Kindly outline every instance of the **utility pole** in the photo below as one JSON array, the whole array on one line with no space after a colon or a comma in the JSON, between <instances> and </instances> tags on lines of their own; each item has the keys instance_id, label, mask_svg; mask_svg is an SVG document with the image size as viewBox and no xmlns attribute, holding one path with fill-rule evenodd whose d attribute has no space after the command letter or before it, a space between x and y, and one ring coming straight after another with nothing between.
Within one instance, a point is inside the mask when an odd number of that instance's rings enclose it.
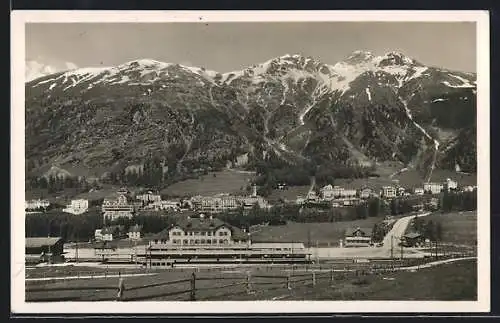
<instances>
[{"instance_id":1,"label":"utility pole","mask_svg":"<svg viewBox=\"0 0 500 323\"><path fill-rule=\"evenodd\" d=\"M75 248L75 262L79 263L78 262L78 234L77 236Z\"/></svg>"},{"instance_id":2,"label":"utility pole","mask_svg":"<svg viewBox=\"0 0 500 323\"><path fill-rule=\"evenodd\" d=\"M403 244L400 240L400 247L401 257L401 261L403 258Z\"/></svg>"},{"instance_id":3,"label":"utility pole","mask_svg":"<svg viewBox=\"0 0 500 323\"><path fill-rule=\"evenodd\" d=\"M391 259L393 259L393 247L394 249L393 244L393 239L394 237L395 236L391 235Z\"/></svg>"}]
</instances>

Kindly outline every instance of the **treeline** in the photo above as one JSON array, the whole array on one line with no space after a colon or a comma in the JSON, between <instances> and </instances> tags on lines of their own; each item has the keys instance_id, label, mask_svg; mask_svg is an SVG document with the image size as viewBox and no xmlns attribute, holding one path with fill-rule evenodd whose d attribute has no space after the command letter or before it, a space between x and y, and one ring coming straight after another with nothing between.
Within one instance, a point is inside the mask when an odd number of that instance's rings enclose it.
<instances>
[{"instance_id":1,"label":"treeline","mask_svg":"<svg viewBox=\"0 0 500 323\"><path fill-rule=\"evenodd\" d=\"M471 192L452 192L444 191L442 195L440 203L440 208L442 213L447 213L453 211L471 211L477 209L477 191Z\"/></svg>"},{"instance_id":2,"label":"treeline","mask_svg":"<svg viewBox=\"0 0 500 323\"><path fill-rule=\"evenodd\" d=\"M102 227L103 217L100 210L95 210L79 215L70 214L59 211L52 211L41 214L27 214L25 220L25 235L28 237L37 237L58 236L62 237L65 241L87 241L94 236L95 229Z\"/></svg>"},{"instance_id":3,"label":"treeline","mask_svg":"<svg viewBox=\"0 0 500 323\"><path fill-rule=\"evenodd\" d=\"M63 191L69 189L77 189L78 191L85 192L89 190L93 185L88 182L86 178L82 177L66 176L51 176L47 177L44 176L40 177L31 177L27 178L26 182L27 188L32 189L46 189L48 193L54 193Z\"/></svg>"},{"instance_id":4,"label":"treeline","mask_svg":"<svg viewBox=\"0 0 500 323\"><path fill-rule=\"evenodd\" d=\"M311 178L314 177L317 185L321 187L330 184L334 184L335 179L350 178L364 178L372 176L376 176L374 167L365 167L357 165L350 165L331 163L324 163L318 166L313 162L305 162L294 165L290 165L284 162L276 156L271 155L267 160L255 162L254 166L258 177L254 183L259 186L259 194L263 196L268 196L278 185L283 183L289 186L305 186L311 184Z\"/></svg>"},{"instance_id":5,"label":"treeline","mask_svg":"<svg viewBox=\"0 0 500 323\"><path fill-rule=\"evenodd\" d=\"M95 209L80 215L69 214L59 211L52 211L41 214L27 214L25 221L25 230L26 236L35 237L60 236L66 241L88 241L94 238L95 230L104 227L104 219L99 209ZM178 218L176 215L164 213L156 213L154 214L137 214L132 219L120 218L114 221L106 221L106 226L119 225L123 225L126 232L132 226L136 224L143 226L143 232L151 233L155 233L159 232L175 223Z\"/></svg>"},{"instance_id":6,"label":"treeline","mask_svg":"<svg viewBox=\"0 0 500 323\"><path fill-rule=\"evenodd\" d=\"M413 231L420 233L424 239L428 239L431 241L435 241L442 240L443 232L442 224L438 221L434 222L433 220L427 220L421 217L415 217L412 221L412 227Z\"/></svg>"}]
</instances>

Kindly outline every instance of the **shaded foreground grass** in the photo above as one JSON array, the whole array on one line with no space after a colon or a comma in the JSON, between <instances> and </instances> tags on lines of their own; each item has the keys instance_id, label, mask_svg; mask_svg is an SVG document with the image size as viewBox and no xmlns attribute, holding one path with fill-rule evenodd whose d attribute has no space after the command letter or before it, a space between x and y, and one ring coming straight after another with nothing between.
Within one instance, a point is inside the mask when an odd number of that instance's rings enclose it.
<instances>
[{"instance_id":1,"label":"shaded foreground grass","mask_svg":"<svg viewBox=\"0 0 500 323\"><path fill-rule=\"evenodd\" d=\"M333 281L329 270L315 273L316 286L313 286L313 272L291 272L280 269L265 271L252 270L250 289L252 293L247 293L246 269L230 269L196 273L196 300L346 300L475 300L477 296L477 264L475 260L468 260L424 269L414 272L396 272L361 275L357 276L354 272L348 273L334 272ZM169 300L190 300L190 280L193 271L185 270L183 271L162 271L153 276L126 277L124 299L129 301L150 300L156 301ZM107 278L61 281L49 283L43 282L28 282L29 288L36 291L27 292L27 300L50 300L54 298L84 301L114 300L117 292L118 278ZM287 277L290 272L290 278L290 289L287 288ZM49 291L57 287L67 289L63 291ZM75 290L82 287L89 288L86 290ZM178 284L166 284L177 280Z\"/></svg>"}]
</instances>

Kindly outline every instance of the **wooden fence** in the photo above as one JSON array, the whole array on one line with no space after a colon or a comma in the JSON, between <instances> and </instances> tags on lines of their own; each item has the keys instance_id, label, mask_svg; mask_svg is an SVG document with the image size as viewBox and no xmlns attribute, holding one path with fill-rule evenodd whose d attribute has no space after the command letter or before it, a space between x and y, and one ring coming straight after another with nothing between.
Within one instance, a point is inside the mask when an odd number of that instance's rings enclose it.
<instances>
[{"instance_id":1,"label":"wooden fence","mask_svg":"<svg viewBox=\"0 0 500 323\"><path fill-rule=\"evenodd\" d=\"M257 292L264 292L275 289L282 289L289 292L296 288L315 287L320 280L323 287L327 281L330 287L336 282L351 279L376 275L386 275L411 266L419 266L428 263L430 259L406 259L398 262L394 261L375 264L371 263L350 263L325 266L289 266L281 268L260 268L241 272L242 268L237 268L241 271L235 276L210 276L211 268L197 268L194 272L191 267L189 276L174 280L154 282L137 286L129 286L128 281L131 279L118 273L118 285L114 284L99 286L63 286L59 287L30 285L26 285L26 296L28 302L80 301L87 299L94 301L132 301L164 299L174 297L175 300L185 300L190 301L218 299L229 296L244 295L249 299ZM63 292L70 292L69 296L62 296ZM91 292L90 296L84 293ZM272 272L278 269L278 273Z\"/></svg>"}]
</instances>

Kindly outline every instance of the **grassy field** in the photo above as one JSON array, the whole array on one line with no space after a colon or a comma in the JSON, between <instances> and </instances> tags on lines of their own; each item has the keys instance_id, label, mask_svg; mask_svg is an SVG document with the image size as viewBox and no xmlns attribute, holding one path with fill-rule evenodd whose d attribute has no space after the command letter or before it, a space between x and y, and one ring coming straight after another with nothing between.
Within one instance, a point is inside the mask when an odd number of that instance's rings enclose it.
<instances>
[{"instance_id":1,"label":"grassy field","mask_svg":"<svg viewBox=\"0 0 500 323\"><path fill-rule=\"evenodd\" d=\"M251 275L251 293L247 294L246 275L244 269L230 269L196 273L196 300L367 300L475 300L477 296L477 266L475 261L464 261L410 272L398 272L357 276L353 273L334 273L333 282L329 271L315 273L316 285L312 286L312 272L293 272L290 279L291 291L286 288L287 276L289 272L278 269L267 271L253 269ZM111 300L116 297L118 278L107 277L88 280L71 280L65 281L28 283L27 302L34 299L47 300L54 298L65 298L78 301L101 300ZM125 288L124 299L132 301L147 300L189 300L191 270L158 272L155 276L128 277L124 278ZM60 287L66 290L60 291L48 290ZM164 282L180 281L170 285L164 283ZM83 287L88 290L78 290ZM182 294L170 295L177 292Z\"/></svg>"},{"instance_id":2,"label":"grassy field","mask_svg":"<svg viewBox=\"0 0 500 323\"><path fill-rule=\"evenodd\" d=\"M269 201L277 201L281 199L286 200L292 201L296 200L298 196L306 197L310 187L309 185L305 186L292 186L285 190L276 190L278 189L273 190L269 197L268 198Z\"/></svg>"},{"instance_id":3,"label":"grassy field","mask_svg":"<svg viewBox=\"0 0 500 323\"><path fill-rule=\"evenodd\" d=\"M439 222L442 226L442 242L465 245L474 245L477 240L477 210L472 212L458 212L443 214L437 213L425 217L426 222L431 220L436 223Z\"/></svg>"},{"instance_id":4,"label":"grassy field","mask_svg":"<svg viewBox=\"0 0 500 323\"><path fill-rule=\"evenodd\" d=\"M203 175L198 179L190 179L176 183L162 190L161 194L176 196L212 195L220 193L245 194L250 194L244 190L250 183L251 179L253 179L254 175L250 173L246 173L235 171L226 170L219 172L211 173L207 175Z\"/></svg>"},{"instance_id":5,"label":"grassy field","mask_svg":"<svg viewBox=\"0 0 500 323\"><path fill-rule=\"evenodd\" d=\"M300 242L307 243L310 235L311 244L316 246L316 240L320 246L330 243L331 247L339 244L339 240L343 238L345 230L358 227L372 229L375 223L383 221L383 217L375 217L371 218L363 219L353 221L314 223L298 223L290 222L285 225L277 226L261 226L254 228L255 232L252 235L252 241L279 241Z\"/></svg>"}]
</instances>

